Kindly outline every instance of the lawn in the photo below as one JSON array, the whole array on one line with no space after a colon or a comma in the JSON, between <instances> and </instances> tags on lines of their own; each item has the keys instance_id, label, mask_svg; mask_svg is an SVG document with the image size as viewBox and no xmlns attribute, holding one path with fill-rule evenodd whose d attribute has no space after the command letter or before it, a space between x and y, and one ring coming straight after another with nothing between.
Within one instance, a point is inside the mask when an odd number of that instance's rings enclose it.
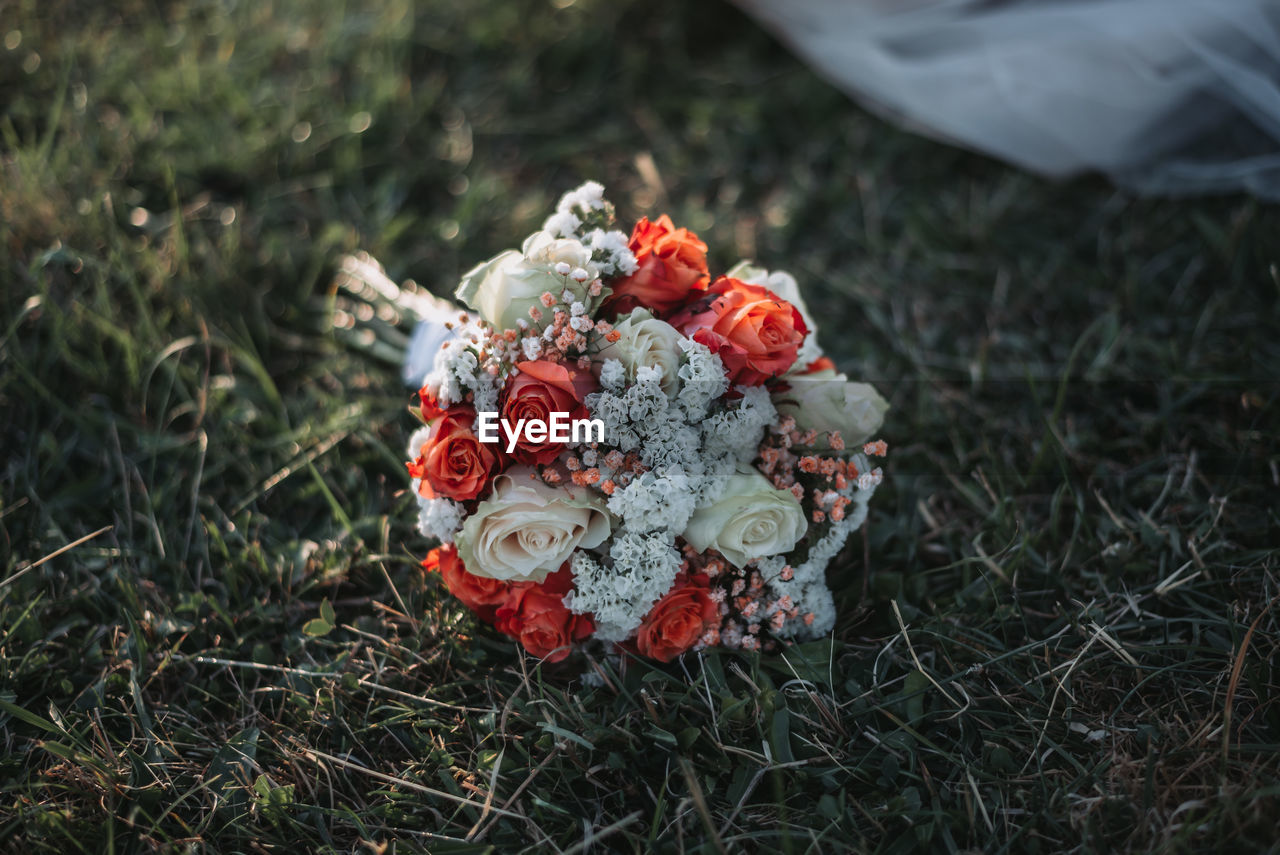
<instances>
[{"instance_id":1,"label":"lawn","mask_svg":"<svg viewBox=\"0 0 1280 855\"><path fill-rule=\"evenodd\" d=\"M0 849L18 852L734 852L1274 851L1280 802L1280 585L1280 211L1247 197L1140 200L1095 177L1055 184L899 130L853 106L726 3L665 0L389 0L384 3L202 0L0 0ZM666 667L602 662L604 685L583 685L584 660L543 667L470 617L418 564L431 544L417 534L402 453L413 422L395 361L395 326L363 315L333 285L343 254L367 249L392 276L449 295L462 272L535 229L560 193L591 177L605 183L625 219L665 212L703 236L721 270L743 256L796 274L836 361L889 398L887 476L865 528L831 569L841 615L832 638L772 655L705 653Z\"/></svg>"}]
</instances>

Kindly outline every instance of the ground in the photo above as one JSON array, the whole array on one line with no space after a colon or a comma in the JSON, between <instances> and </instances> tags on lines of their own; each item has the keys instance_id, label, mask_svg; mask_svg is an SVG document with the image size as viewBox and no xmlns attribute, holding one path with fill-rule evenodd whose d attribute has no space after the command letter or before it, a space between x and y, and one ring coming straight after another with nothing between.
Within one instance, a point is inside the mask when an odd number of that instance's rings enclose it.
<instances>
[{"instance_id":1,"label":"ground","mask_svg":"<svg viewBox=\"0 0 1280 855\"><path fill-rule=\"evenodd\" d=\"M1280 782L1276 596L1280 541L1280 212L1253 199L1140 200L1095 177L1054 183L896 129L853 105L732 8L717 2L438 0L375 3L11 0L0 5L0 849L29 853L187 851L960 851L1260 851L1274 846ZM413 424L395 364L395 329L377 321L335 328L333 278L343 253L368 249L393 276L447 295L463 271L534 229L560 193L589 177L606 183L625 218L667 212L711 244L713 267L747 256L797 274L838 364L889 398L887 477L866 527L831 570L842 612L832 638L770 657L710 652L664 668L630 662L597 688L582 685L583 661L543 667L473 620L424 573L401 451Z\"/></svg>"}]
</instances>

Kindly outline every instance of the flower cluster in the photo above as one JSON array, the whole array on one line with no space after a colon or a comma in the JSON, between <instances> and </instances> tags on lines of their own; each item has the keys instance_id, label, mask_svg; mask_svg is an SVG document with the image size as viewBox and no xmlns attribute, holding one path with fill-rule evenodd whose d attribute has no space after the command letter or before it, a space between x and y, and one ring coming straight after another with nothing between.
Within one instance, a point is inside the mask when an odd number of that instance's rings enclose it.
<instances>
[{"instance_id":1,"label":"flower cluster","mask_svg":"<svg viewBox=\"0 0 1280 855\"><path fill-rule=\"evenodd\" d=\"M537 656L556 662L589 638L661 661L709 644L754 650L829 633L836 616L824 569L859 524L883 473L871 462L888 451L884 441L874 439L888 405L870 385L850 382L823 356L794 278L743 263L713 278L704 242L666 217L640 219L628 234L614 229L614 211L600 185L590 181L562 198L554 214L518 250L508 250L466 273L456 295L471 309L422 339L438 348L418 396L422 428L411 437L408 468L420 508L419 530L441 543L424 562L462 603ZM597 423L603 431L567 438L544 428L558 418ZM495 414L500 436L484 434Z\"/></svg>"}]
</instances>

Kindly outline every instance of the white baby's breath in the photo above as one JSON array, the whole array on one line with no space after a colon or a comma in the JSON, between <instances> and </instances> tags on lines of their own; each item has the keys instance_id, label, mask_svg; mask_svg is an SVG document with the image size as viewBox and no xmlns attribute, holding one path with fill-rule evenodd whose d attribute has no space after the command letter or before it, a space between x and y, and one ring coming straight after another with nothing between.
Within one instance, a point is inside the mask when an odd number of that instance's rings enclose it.
<instances>
[{"instance_id":1,"label":"white baby's breath","mask_svg":"<svg viewBox=\"0 0 1280 855\"><path fill-rule=\"evenodd\" d=\"M462 505L443 497L428 499L419 497L419 511L418 530L425 537L436 540L444 544L453 543L456 534L461 528L465 512Z\"/></svg>"},{"instance_id":2,"label":"white baby's breath","mask_svg":"<svg viewBox=\"0 0 1280 855\"><path fill-rule=\"evenodd\" d=\"M738 386L737 391L741 396L735 409L723 411L705 419L701 427L703 452L714 457L731 456L744 464L756 456L759 443L766 427L776 421L776 413L768 392L761 386L752 387Z\"/></svg>"},{"instance_id":3,"label":"white baby's breath","mask_svg":"<svg viewBox=\"0 0 1280 855\"><path fill-rule=\"evenodd\" d=\"M543 230L558 237L572 237L582 225L582 220L570 211L564 210L552 214L544 221Z\"/></svg>"},{"instance_id":4,"label":"white baby's breath","mask_svg":"<svg viewBox=\"0 0 1280 855\"><path fill-rule=\"evenodd\" d=\"M592 258L603 274L625 276L635 272L639 265L629 246L629 237L621 231L612 230L594 229L584 236L584 242L592 251Z\"/></svg>"},{"instance_id":5,"label":"white baby's breath","mask_svg":"<svg viewBox=\"0 0 1280 855\"><path fill-rule=\"evenodd\" d=\"M596 635L606 641L624 641L639 625L654 603L670 589L680 568L681 559L670 538L660 535L647 535L624 529L616 534L610 546L608 561L600 561L582 552L575 553L570 565L575 578L575 591L565 602L573 612L592 614L597 626Z\"/></svg>"},{"instance_id":6,"label":"white baby's breath","mask_svg":"<svg viewBox=\"0 0 1280 855\"><path fill-rule=\"evenodd\" d=\"M417 429L410 437L407 448L407 455L410 460L416 459L420 455L422 445L426 442L430 435L430 428L423 426ZM416 492L419 479L414 479L414 488Z\"/></svg>"},{"instance_id":7,"label":"white baby's breath","mask_svg":"<svg viewBox=\"0 0 1280 855\"><path fill-rule=\"evenodd\" d=\"M620 392L625 384L626 376L625 368L618 359L606 358L602 364L599 379L602 386L609 392Z\"/></svg>"},{"instance_id":8,"label":"white baby's breath","mask_svg":"<svg viewBox=\"0 0 1280 855\"><path fill-rule=\"evenodd\" d=\"M464 400L468 392L474 392L490 380L479 364L477 353L485 335L484 330L472 319L455 327L453 338L444 343L436 355L432 367L423 384L437 399L440 406L446 407Z\"/></svg>"},{"instance_id":9,"label":"white baby's breath","mask_svg":"<svg viewBox=\"0 0 1280 855\"><path fill-rule=\"evenodd\" d=\"M686 360L679 370L681 385L677 398L688 419L692 422L699 420L705 415L711 402L722 396L728 387L728 380L722 361L704 345L691 339L683 338L677 343L686 355Z\"/></svg>"},{"instance_id":10,"label":"white baby's breath","mask_svg":"<svg viewBox=\"0 0 1280 855\"><path fill-rule=\"evenodd\" d=\"M662 531L675 536L682 532L694 510L694 494L688 479L683 470L676 467L664 467L658 470L643 473L624 488L617 490L607 503L610 512L622 518L627 527L635 531Z\"/></svg>"},{"instance_id":11,"label":"white baby's breath","mask_svg":"<svg viewBox=\"0 0 1280 855\"><path fill-rule=\"evenodd\" d=\"M557 204L556 208L557 212L574 212L586 214L596 210L601 210L606 207L603 185L598 182L589 180L563 195Z\"/></svg>"}]
</instances>

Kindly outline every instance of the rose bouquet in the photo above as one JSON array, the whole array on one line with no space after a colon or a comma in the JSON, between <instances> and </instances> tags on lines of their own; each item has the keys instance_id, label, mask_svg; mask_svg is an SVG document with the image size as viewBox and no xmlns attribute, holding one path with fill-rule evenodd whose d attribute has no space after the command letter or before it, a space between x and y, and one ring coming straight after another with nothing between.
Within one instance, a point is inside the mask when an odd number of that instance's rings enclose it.
<instances>
[{"instance_id":1,"label":"rose bouquet","mask_svg":"<svg viewBox=\"0 0 1280 855\"><path fill-rule=\"evenodd\" d=\"M412 435L408 454L422 535L441 541L424 562L462 603L537 656L556 662L589 638L665 662L690 649L716 645L753 650L826 634L835 622L834 603L824 578L827 565L866 516L867 503L883 475L873 459L887 453L884 441L872 441L888 405L870 385L848 381L821 353L794 278L741 263L722 276L711 277L702 240L664 217L640 220L628 234L614 229L614 212L598 183L590 182L565 195L539 232L467 273L455 293L469 308L418 329L409 364L430 365L415 408L425 425Z\"/></svg>"}]
</instances>

